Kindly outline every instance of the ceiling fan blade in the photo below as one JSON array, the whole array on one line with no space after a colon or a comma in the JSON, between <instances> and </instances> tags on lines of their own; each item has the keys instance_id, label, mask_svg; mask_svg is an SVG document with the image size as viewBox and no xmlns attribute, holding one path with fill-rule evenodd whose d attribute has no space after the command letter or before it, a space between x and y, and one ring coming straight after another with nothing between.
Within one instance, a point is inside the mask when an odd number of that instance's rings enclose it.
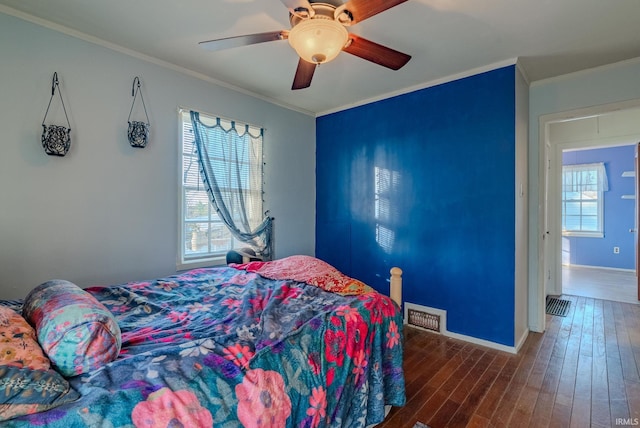
<instances>
[{"instance_id":1,"label":"ceiling fan blade","mask_svg":"<svg viewBox=\"0 0 640 428\"><path fill-rule=\"evenodd\" d=\"M355 24L393 7L394 7L408 0L349 0L343 7L351 13L353 20L352 18L351 24Z\"/></svg>"},{"instance_id":2,"label":"ceiling fan blade","mask_svg":"<svg viewBox=\"0 0 640 428\"><path fill-rule=\"evenodd\" d=\"M292 86L292 90L302 89L310 86L317 64L311 63L304 60L300 57L298 64L296 72Z\"/></svg>"},{"instance_id":3,"label":"ceiling fan blade","mask_svg":"<svg viewBox=\"0 0 640 428\"><path fill-rule=\"evenodd\" d=\"M231 48L251 45L266 42L287 39L289 32L285 30L277 31L253 34L249 35L238 36L219 39L200 42L199 45L205 49L212 51L216 51Z\"/></svg>"},{"instance_id":4,"label":"ceiling fan blade","mask_svg":"<svg viewBox=\"0 0 640 428\"><path fill-rule=\"evenodd\" d=\"M296 11L305 10L305 9L310 12L313 13L313 11L308 0L281 0L284 5L291 11Z\"/></svg>"},{"instance_id":5,"label":"ceiling fan blade","mask_svg":"<svg viewBox=\"0 0 640 428\"><path fill-rule=\"evenodd\" d=\"M402 68L411 58L411 56L360 37L354 34L349 34L350 41L343 51L388 68L395 70Z\"/></svg>"}]
</instances>

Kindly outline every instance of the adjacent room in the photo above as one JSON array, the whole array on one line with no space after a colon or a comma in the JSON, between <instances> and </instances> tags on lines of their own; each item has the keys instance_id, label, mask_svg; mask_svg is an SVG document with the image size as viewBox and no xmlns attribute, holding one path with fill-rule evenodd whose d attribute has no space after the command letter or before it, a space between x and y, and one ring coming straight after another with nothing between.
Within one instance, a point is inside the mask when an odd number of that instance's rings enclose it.
<instances>
[{"instance_id":1,"label":"adjacent room","mask_svg":"<svg viewBox=\"0 0 640 428\"><path fill-rule=\"evenodd\" d=\"M293 0L165 1L0 0L0 122L3 133L0 161L0 335L6 345L0 355L0 425L9 427L132 426L357 427L634 426L640 417L640 319L638 261L637 148L640 141L640 2L567 0L558 4L515 0L444 2L440 0ZM551 297L564 302L562 314L548 311Z\"/></svg>"},{"instance_id":2,"label":"adjacent room","mask_svg":"<svg viewBox=\"0 0 640 428\"><path fill-rule=\"evenodd\" d=\"M636 144L589 149L585 148L563 151L563 174L566 179L563 198L564 204L562 262L562 293L638 304L638 294L635 267L636 254L635 241L635 156ZM594 178L593 171L603 176L601 189L580 179L587 174ZM575 186L590 186L593 190L584 190ZM575 197L574 191L578 191L586 197ZM598 192L588 199L586 192Z\"/></svg>"}]
</instances>

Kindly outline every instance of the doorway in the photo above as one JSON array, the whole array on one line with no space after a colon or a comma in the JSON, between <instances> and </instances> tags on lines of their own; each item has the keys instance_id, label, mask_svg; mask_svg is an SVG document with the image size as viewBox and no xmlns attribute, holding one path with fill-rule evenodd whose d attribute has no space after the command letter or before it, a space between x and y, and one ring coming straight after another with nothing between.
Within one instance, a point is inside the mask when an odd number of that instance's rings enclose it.
<instances>
[{"instance_id":1,"label":"doorway","mask_svg":"<svg viewBox=\"0 0 640 428\"><path fill-rule=\"evenodd\" d=\"M560 193L562 174L562 151L584 147L603 147L629 144L640 141L640 100L633 100L549 115L540 117L540 134L539 187L540 191L539 220L540 234L538 238L539 251L538 276L539 280L537 300L543 313L547 295L562 295L562 202ZM554 126L561 131L552 137Z\"/></svg>"},{"instance_id":2,"label":"doorway","mask_svg":"<svg viewBox=\"0 0 640 428\"><path fill-rule=\"evenodd\" d=\"M619 145L601 144L601 137L590 130L584 131L585 126L597 130L600 117L581 119L579 123L558 123L551 126L550 139L579 141L588 136L593 136L591 146L564 149L562 153L562 177L559 192L561 203L561 217L559 221L562 226L561 251L561 294L567 294L633 303L638 303L635 270L636 251L635 246L635 144ZM624 122L636 118L628 111L624 113L613 113L617 122ZM608 133L621 134L609 128ZM604 121L606 128L613 126Z\"/></svg>"}]
</instances>

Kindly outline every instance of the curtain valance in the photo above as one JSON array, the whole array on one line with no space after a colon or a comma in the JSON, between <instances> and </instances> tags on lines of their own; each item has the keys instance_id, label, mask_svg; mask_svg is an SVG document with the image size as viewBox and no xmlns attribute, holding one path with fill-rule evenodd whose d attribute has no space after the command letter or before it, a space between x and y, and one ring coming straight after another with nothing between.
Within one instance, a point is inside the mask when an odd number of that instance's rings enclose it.
<instances>
[{"instance_id":1,"label":"curtain valance","mask_svg":"<svg viewBox=\"0 0 640 428\"><path fill-rule=\"evenodd\" d=\"M604 163L599 163L568 165L563 165L563 188L564 192L608 191L608 182Z\"/></svg>"}]
</instances>

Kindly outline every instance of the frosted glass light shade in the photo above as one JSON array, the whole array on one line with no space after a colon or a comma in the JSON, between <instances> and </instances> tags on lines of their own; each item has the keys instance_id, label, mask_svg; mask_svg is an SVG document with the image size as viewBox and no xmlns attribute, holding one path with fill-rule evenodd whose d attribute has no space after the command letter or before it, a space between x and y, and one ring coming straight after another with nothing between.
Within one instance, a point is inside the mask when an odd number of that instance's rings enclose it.
<instances>
[{"instance_id":1,"label":"frosted glass light shade","mask_svg":"<svg viewBox=\"0 0 640 428\"><path fill-rule=\"evenodd\" d=\"M330 61L338 55L348 40L348 33L343 25L333 20L319 19L308 19L297 24L290 31L288 39L290 44L302 59L308 62L318 64Z\"/></svg>"}]
</instances>

